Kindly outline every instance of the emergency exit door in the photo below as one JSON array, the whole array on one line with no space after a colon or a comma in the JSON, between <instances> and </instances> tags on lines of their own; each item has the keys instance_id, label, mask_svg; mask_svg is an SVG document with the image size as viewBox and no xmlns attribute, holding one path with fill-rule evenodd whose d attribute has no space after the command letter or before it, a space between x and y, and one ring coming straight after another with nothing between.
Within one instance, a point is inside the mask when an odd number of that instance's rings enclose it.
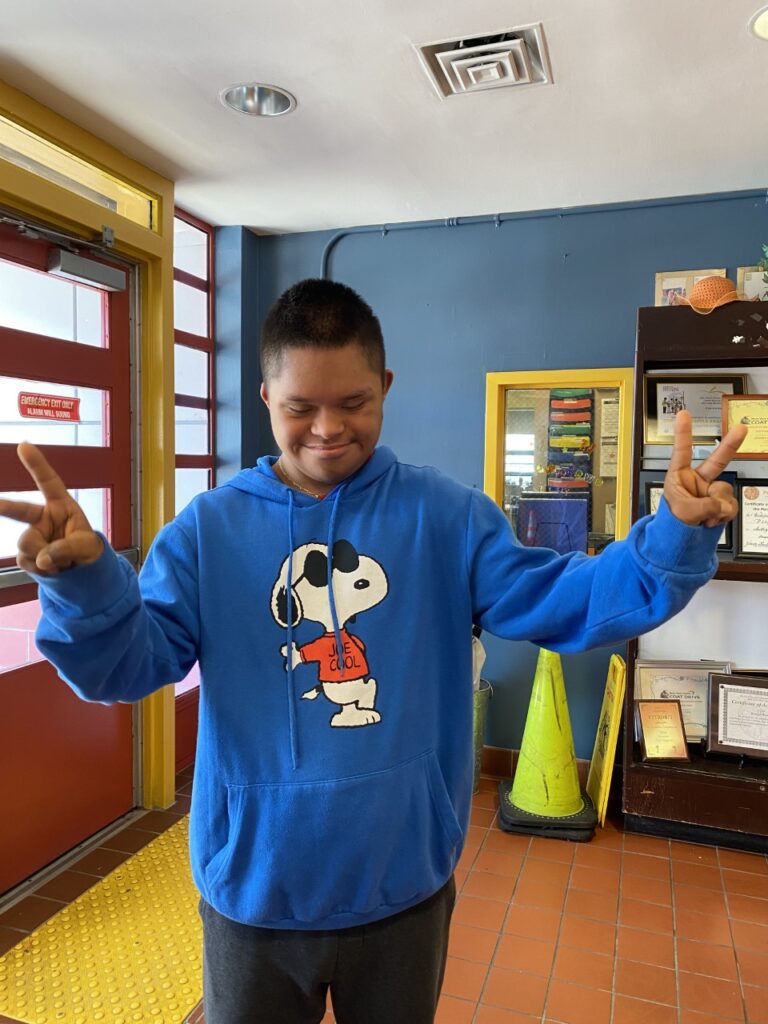
<instances>
[{"instance_id":1,"label":"emergency exit door","mask_svg":"<svg viewBox=\"0 0 768 1024\"><path fill-rule=\"evenodd\" d=\"M54 270L58 246L13 225L0 224L0 495L43 502L16 455L16 446L22 439L38 445L87 514L92 526L105 534L116 549L130 549L133 543L132 512L131 350L129 290L108 291L59 276ZM0 518L0 818L3 840L0 844L0 895L134 808L134 746L132 706L91 704L78 699L35 648L34 632L40 613L36 586L15 567L15 546L24 525Z\"/></svg>"}]
</instances>

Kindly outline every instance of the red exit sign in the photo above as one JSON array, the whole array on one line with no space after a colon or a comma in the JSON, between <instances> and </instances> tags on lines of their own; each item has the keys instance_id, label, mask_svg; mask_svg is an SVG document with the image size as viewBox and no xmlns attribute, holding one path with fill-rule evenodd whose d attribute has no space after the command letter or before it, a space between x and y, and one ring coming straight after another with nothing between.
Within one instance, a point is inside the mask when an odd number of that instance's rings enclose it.
<instances>
[{"instance_id":1,"label":"red exit sign","mask_svg":"<svg viewBox=\"0 0 768 1024\"><path fill-rule=\"evenodd\" d=\"M41 419L68 422L80 422L80 415L79 411L80 399L68 397L33 393L21 392L18 397L18 407L20 415L25 418Z\"/></svg>"}]
</instances>

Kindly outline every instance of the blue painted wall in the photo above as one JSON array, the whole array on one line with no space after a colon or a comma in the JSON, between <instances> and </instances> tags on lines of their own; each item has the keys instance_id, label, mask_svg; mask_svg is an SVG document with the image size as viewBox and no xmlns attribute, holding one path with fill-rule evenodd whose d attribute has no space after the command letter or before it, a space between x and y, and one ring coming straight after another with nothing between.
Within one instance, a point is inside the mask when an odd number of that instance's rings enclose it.
<instances>
[{"instance_id":1,"label":"blue painted wall","mask_svg":"<svg viewBox=\"0 0 768 1024\"><path fill-rule=\"evenodd\" d=\"M737 266L757 263L768 234L766 194L754 192L575 210L552 211L487 222L347 234L336 242L330 258L330 276L357 289L372 306L381 320L395 383L386 404L383 438L405 462L434 465L470 486L482 487L483 470L485 373L495 371L632 366L634 359L636 309L653 303L656 271L725 266L735 280ZM241 284L250 301L242 327L242 351L251 375L260 322L273 300L286 288L303 277L320 276L322 252L335 231L257 238ZM530 644L511 644L484 636L489 656L485 674L495 686L486 739L495 746L519 747L537 652ZM577 756L590 757L610 649L563 658ZM257 423L244 398L242 446L250 461L268 445L263 420ZM257 395L258 381L243 380L242 395ZM230 301L219 285L219 303Z\"/></svg>"},{"instance_id":2,"label":"blue painted wall","mask_svg":"<svg viewBox=\"0 0 768 1024\"><path fill-rule=\"evenodd\" d=\"M258 324L260 320L259 294L256 285L259 278L259 239L254 233L241 227L224 227L216 231L215 299L216 361L215 389L216 415L216 482L221 484L245 467L253 465L260 455L274 450L268 415L258 395L260 380L258 350Z\"/></svg>"}]
</instances>

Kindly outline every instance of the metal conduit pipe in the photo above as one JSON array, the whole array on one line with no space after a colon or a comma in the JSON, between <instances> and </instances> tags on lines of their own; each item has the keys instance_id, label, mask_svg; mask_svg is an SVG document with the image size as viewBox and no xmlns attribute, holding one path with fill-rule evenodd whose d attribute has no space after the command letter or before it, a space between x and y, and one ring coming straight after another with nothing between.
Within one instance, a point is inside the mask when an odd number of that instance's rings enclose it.
<instances>
[{"instance_id":1,"label":"metal conduit pipe","mask_svg":"<svg viewBox=\"0 0 768 1024\"><path fill-rule=\"evenodd\" d=\"M712 194L674 197L635 202L631 201L608 204L523 212L446 218L423 221L353 227L342 229L333 235L326 244L322 253L320 274L321 278L327 279L331 254L338 242L349 235L379 233L384 237L391 232L439 227L457 227L476 224L491 223L497 228L505 222L539 218L564 217L640 209L650 209L675 205L740 200L753 198L768 203L768 189L742 191L730 194Z\"/></svg>"}]
</instances>

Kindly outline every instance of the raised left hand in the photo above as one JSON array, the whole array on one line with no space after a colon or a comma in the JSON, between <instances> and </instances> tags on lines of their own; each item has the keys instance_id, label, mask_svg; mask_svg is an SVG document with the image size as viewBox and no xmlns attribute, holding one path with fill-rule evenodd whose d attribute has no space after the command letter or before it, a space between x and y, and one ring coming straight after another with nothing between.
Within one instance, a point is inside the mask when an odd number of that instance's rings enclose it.
<instances>
[{"instance_id":1,"label":"raised left hand","mask_svg":"<svg viewBox=\"0 0 768 1024\"><path fill-rule=\"evenodd\" d=\"M664 483L664 497L671 512L684 523L694 526L702 524L708 526L724 525L738 514L738 503L734 497L731 485L716 478L725 470L747 435L747 426L737 425L731 428L714 451L697 467L692 467L692 432L690 412L680 411L675 418L674 448Z\"/></svg>"}]
</instances>

